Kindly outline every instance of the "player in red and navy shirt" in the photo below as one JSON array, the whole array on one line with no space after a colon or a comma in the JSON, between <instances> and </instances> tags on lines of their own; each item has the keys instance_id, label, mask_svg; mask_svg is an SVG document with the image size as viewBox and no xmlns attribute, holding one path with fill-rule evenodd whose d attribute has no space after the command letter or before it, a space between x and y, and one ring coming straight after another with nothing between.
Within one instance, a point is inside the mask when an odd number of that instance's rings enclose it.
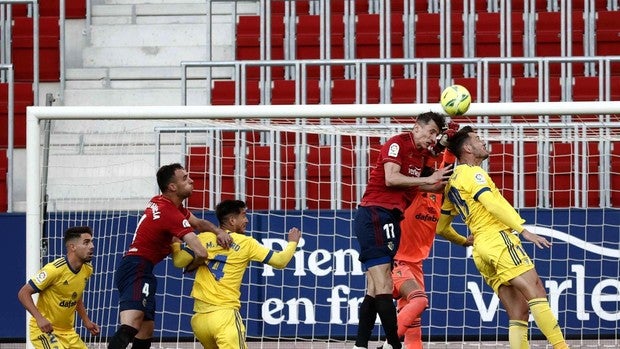
<instances>
[{"instance_id":1,"label":"player in red and navy shirt","mask_svg":"<svg viewBox=\"0 0 620 349\"><path fill-rule=\"evenodd\" d=\"M360 306L358 333L354 349L366 348L378 313L385 331L388 343L385 348L401 349L401 344L397 335L396 309L392 299L391 265L400 241L400 223L404 211L410 204L418 190L440 192L448 178L450 167L440 169L425 177L421 177L425 167L426 161L430 154L428 149L435 144L440 132L444 127L445 121L442 115L432 112L428 112L418 115L412 131L397 135L389 139L382 147L376 165L372 168L367 187L357 211L353 224L353 229L360 246L359 259L366 269L367 287L366 294Z\"/></svg>"},{"instance_id":2,"label":"player in red and navy shirt","mask_svg":"<svg viewBox=\"0 0 620 349\"><path fill-rule=\"evenodd\" d=\"M108 344L108 349L125 349L131 341L133 349L150 349L154 328L155 306L155 298L157 283L153 270L154 266L163 260L171 251L171 243L182 240L194 251L196 257L204 259L208 256L206 249L200 242L194 230L216 232L218 243L227 248L231 242L230 236L211 222L197 218L181 203L193 193L193 182L184 167L177 163L160 167L157 173L157 181L162 194L151 198L137 226L134 239L115 273L115 282L119 292L120 326Z\"/></svg>"}]
</instances>

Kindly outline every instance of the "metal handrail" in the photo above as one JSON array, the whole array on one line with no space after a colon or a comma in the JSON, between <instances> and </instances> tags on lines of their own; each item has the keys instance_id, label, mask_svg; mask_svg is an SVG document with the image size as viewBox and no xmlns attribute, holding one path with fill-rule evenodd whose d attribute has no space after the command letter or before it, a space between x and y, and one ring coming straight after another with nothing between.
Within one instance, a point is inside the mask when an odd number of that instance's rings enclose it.
<instances>
[{"instance_id":1,"label":"metal handrail","mask_svg":"<svg viewBox=\"0 0 620 349\"><path fill-rule=\"evenodd\" d=\"M7 212L13 212L13 180L14 146L14 85L13 66L9 64L0 64L0 71L6 72L6 82L8 85L7 116L8 121L7 130L8 135L7 140L7 172L6 176L7 194Z\"/></svg>"}]
</instances>

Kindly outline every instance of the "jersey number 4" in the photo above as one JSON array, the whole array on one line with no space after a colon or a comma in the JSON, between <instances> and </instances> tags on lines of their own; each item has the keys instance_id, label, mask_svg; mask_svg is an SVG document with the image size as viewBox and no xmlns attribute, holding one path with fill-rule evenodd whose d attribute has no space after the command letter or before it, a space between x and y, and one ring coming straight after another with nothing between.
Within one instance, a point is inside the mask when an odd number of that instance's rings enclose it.
<instances>
[{"instance_id":1,"label":"jersey number 4","mask_svg":"<svg viewBox=\"0 0 620 349\"><path fill-rule=\"evenodd\" d=\"M213 258L208 261L207 266L211 272L214 276L215 280L218 281L224 277L224 268L226 264L227 256L223 255L215 255Z\"/></svg>"}]
</instances>

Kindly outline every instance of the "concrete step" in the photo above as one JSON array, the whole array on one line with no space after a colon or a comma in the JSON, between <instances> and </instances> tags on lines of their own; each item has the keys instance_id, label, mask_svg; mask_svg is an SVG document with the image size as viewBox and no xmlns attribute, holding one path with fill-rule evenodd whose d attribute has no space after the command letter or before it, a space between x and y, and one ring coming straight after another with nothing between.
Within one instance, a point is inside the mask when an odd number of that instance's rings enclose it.
<instances>
[{"instance_id":1,"label":"concrete step","mask_svg":"<svg viewBox=\"0 0 620 349\"><path fill-rule=\"evenodd\" d=\"M67 69L66 76L67 81L98 80L102 80L106 79L111 80L182 80L182 68L179 66L161 66L159 67L121 67L99 68L79 68ZM192 68L187 69L186 76L187 79L206 79L209 68ZM219 68L211 70L211 77L214 79L229 79L232 75L232 68Z\"/></svg>"},{"instance_id":2,"label":"concrete step","mask_svg":"<svg viewBox=\"0 0 620 349\"><path fill-rule=\"evenodd\" d=\"M140 105L144 106L153 105L157 106L174 105L182 105L182 97L180 88L155 88L149 89L145 88L109 89L72 89L66 88L64 96L64 104L72 106L131 106ZM187 96L188 105L206 105L206 89L188 89Z\"/></svg>"},{"instance_id":3,"label":"concrete step","mask_svg":"<svg viewBox=\"0 0 620 349\"><path fill-rule=\"evenodd\" d=\"M205 47L189 46L148 46L144 47L108 47L104 48L92 47L85 48L83 52L83 67L128 67L159 66L180 66L181 61L203 61L207 60Z\"/></svg>"},{"instance_id":4,"label":"concrete step","mask_svg":"<svg viewBox=\"0 0 620 349\"><path fill-rule=\"evenodd\" d=\"M163 17L167 17L172 20L179 16L186 16L201 17L206 15L208 10L207 4L202 1L195 3L179 2L181 3L172 3L167 1L162 3L140 4L117 4L93 5L92 10L93 24L98 17L107 17L126 16L132 18L136 18L136 22L142 17L151 17L156 16ZM257 14L259 9L258 5L254 3L232 2L213 2L211 8L211 15L229 15L234 12L238 15L252 15Z\"/></svg>"},{"instance_id":5,"label":"concrete step","mask_svg":"<svg viewBox=\"0 0 620 349\"><path fill-rule=\"evenodd\" d=\"M134 25L130 24L128 25L101 25L93 26L91 30L91 45L94 47L126 47L149 46L201 46L205 44L207 37L207 28L206 24L148 24ZM222 30L228 33L224 35L232 35L232 28L229 26L216 26L217 30Z\"/></svg>"}]
</instances>

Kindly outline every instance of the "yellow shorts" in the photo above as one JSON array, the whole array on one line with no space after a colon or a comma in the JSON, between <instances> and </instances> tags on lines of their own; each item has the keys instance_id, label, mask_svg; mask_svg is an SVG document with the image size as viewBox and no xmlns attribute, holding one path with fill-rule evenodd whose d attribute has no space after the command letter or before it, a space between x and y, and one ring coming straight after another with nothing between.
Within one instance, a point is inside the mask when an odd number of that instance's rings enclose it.
<instances>
[{"instance_id":1,"label":"yellow shorts","mask_svg":"<svg viewBox=\"0 0 620 349\"><path fill-rule=\"evenodd\" d=\"M44 333L35 325L29 325L30 339L35 349L87 349L86 345L74 330L55 330L50 334Z\"/></svg>"},{"instance_id":2,"label":"yellow shorts","mask_svg":"<svg viewBox=\"0 0 620 349\"><path fill-rule=\"evenodd\" d=\"M205 313L195 313L191 320L191 326L196 337L205 349L247 349L245 338L246 330L238 310L234 309L221 309Z\"/></svg>"},{"instance_id":3,"label":"yellow shorts","mask_svg":"<svg viewBox=\"0 0 620 349\"><path fill-rule=\"evenodd\" d=\"M519 237L511 232L507 231L502 231L495 233L490 233L477 234L474 240L473 258L476 266L488 285L491 286L496 293L501 285L510 285L509 281L525 272L534 268L533 263L522 247L522 245Z\"/></svg>"}]
</instances>

